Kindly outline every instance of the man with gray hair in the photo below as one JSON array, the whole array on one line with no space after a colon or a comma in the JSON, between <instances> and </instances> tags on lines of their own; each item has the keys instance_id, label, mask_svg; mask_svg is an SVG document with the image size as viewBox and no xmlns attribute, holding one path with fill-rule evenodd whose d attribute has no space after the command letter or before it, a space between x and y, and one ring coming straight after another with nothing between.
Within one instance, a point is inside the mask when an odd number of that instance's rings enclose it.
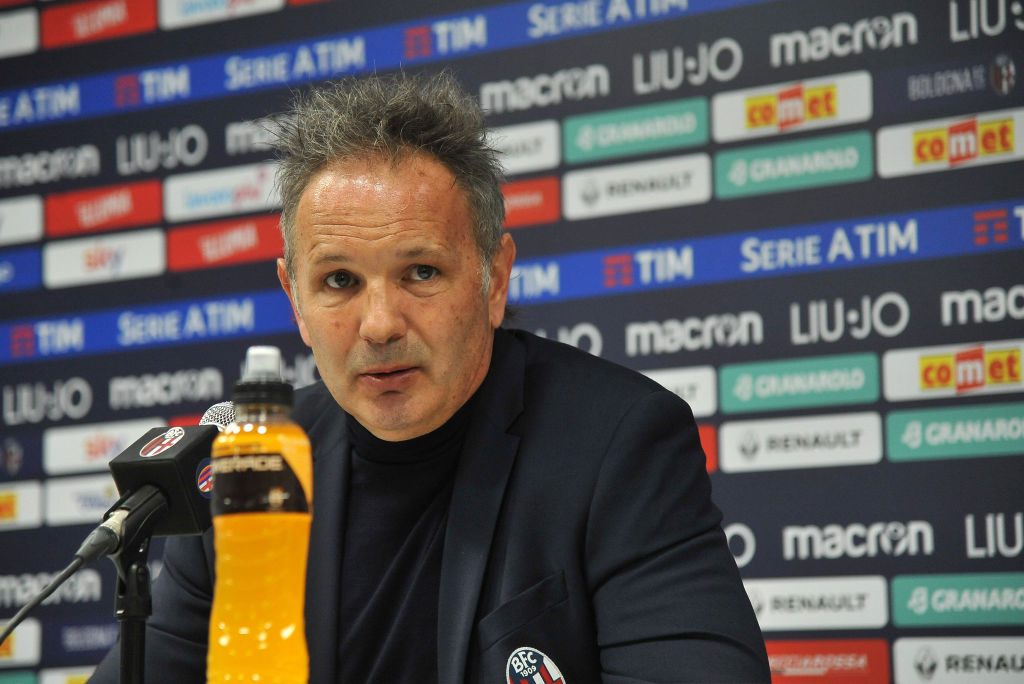
<instances>
[{"instance_id":1,"label":"man with gray hair","mask_svg":"<svg viewBox=\"0 0 1024 684\"><path fill-rule=\"evenodd\" d=\"M566 684L664 682L769 682L764 643L721 530L693 417L685 401L641 375L564 345L501 327L515 254L513 239L504 231L500 168L478 107L449 74L426 78L402 76L344 80L302 95L280 138L283 257L277 274L293 308L301 337L312 349L322 381L297 393L294 415L313 443L316 500L305 591L311 682ZM203 682L214 563L211 530L202 537L169 539L162 573L154 587L154 614L147 628L147 682ZM115 682L115 654L98 667L94 682Z\"/></svg>"}]
</instances>

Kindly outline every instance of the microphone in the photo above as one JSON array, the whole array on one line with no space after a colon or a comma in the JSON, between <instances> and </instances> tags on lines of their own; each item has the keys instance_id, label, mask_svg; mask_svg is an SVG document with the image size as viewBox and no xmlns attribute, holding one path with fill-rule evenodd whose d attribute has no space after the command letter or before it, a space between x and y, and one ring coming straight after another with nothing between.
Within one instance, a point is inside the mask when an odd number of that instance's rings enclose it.
<instances>
[{"instance_id":1,"label":"microphone","mask_svg":"<svg viewBox=\"0 0 1024 684\"><path fill-rule=\"evenodd\" d=\"M151 429L109 463L109 467L122 498L111 511L126 508L124 498L142 493L146 487L155 487L166 502L167 511L152 529L155 536L185 535L201 534L210 524L209 498L212 487L212 471L209 467L212 443L220 428L213 424Z\"/></svg>"},{"instance_id":2,"label":"microphone","mask_svg":"<svg viewBox=\"0 0 1024 684\"><path fill-rule=\"evenodd\" d=\"M201 534L212 525L209 500L212 489L211 447L216 434L234 420L234 406L229 402L221 402L208 409L197 426L156 427L148 431L108 463L121 498L106 512L103 521L85 540L76 555L88 563L102 556L119 552L125 540L132 539L143 525L151 526L149 533L154 536L189 535Z\"/></svg>"},{"instance_id":3,"label":"microphone","mask_svg":"<svg viewBox=\"0 0 1024 684\"><path fill-rule=\"evenodd\" d=\"M201 534L211 526L210 498L212 490L212 444L219 431L234 420L234 406L228 401L209 408L198 426L162 427L152 428L108 464L121 497L105 514L103 522L91 531L79 548L70 564L33 598L25 604L0 632L1 644L32 610L41 603L82 566L107 555L120 557L117 614L122 623L122 649L126 648L125 636L135 643L141 633L123 628L127 621L144 620L149 614L148 576L145 566L138 568L139 558L144 562L148 536L193 535ZM137 678L124 681L142 681L140 671ZM132 566L126 567L125 558L132 560Z\"/></svg>"},{"instance_id":4,"label":"microphone","mask_svg":"<svg viewBox=\"0 0 1024 684\"><path fill-rule=\"evenodd\" d=\"M234 404L230 401L225 401L213 405L204 413L199 424L204 425L212 424L217 426L220 431L229 424L235 421L236 413Z\"/></svg>"}]
</instances>

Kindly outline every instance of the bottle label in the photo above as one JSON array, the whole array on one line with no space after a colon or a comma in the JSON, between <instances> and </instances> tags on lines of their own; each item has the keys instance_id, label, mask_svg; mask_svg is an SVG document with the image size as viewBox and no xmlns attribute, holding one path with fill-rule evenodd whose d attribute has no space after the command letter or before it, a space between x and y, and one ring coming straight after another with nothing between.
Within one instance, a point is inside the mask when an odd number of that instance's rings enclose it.
<instances>
[{"instance_id":1,"label":"bottle label","mask_svg":"<svg viewBox=\"0 0 1024 684\"><path fill-rule=\"evenodd\" d=\"M285 458L280 454L235 454L214 458L212 464L214 478L211 505L211 515L250 512L309 512L306 496L300 482Z\"/></svg>"}]
</instances>

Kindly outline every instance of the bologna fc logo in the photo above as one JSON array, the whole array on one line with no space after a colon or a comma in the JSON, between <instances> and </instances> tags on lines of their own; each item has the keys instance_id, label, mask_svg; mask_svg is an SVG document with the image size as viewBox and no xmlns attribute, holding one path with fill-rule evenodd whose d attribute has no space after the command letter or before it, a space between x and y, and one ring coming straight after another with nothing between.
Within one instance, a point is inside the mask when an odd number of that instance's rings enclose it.
<instances>
[{"instance_id":1,"label":"bologna fc logo","mask_svg":"<svg viewBox=\"0 0 1024 684\"><path fill-rule=\"evenodd\" d=\"M174 447L185 435L185 431L180 427L171 427L164 433L157 436L140 449L139 455L145 458L158 455Z\"/></svg>"},{"instance_id":2,"label":"bologna fc logo","mask_svg":"<svg viewBox=\"0 0 1024 684\"><path fill-rule=\"evenodd\" d=\"M542 652L531 647L521 647L514 650L510 655L506 665L507 677L507 684L565 684L561 672L552 660Z\"/></svg>"},{"instance_id":3,"label":"bologna fc logo","mask_svg":"<svg viewBox=\"0 0 1024 684\"><path fill-rule=\"evenodd\" d=\"M211 458L204 458L197 467L196 479L197 489L204 498L210 499L212 494L213 480L213 472Z\"/></svg>"}]
</instances>

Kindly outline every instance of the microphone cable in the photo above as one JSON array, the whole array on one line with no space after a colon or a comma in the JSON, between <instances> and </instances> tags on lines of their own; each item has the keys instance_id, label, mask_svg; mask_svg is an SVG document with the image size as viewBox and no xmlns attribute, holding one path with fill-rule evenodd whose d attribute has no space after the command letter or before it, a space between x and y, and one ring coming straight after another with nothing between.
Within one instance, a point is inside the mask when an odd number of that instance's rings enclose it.
<instances>
[{"instance_id":1,"label":"microphone cable","mask_svg":"<svg viewBox=\"0 0 1024 684\"><path fill-rule=\"evenodd\" d=\"M120 543L121 533L125 520L130 513L127 509L119 508L111 513L107 518L88 535L76 552L73 560L11 618L0 633L0 646L12 634L17 626L37 607L51 595L80 568L116 551Z\"/></svg>"},{"instance_id":2,"label":"microphone cable","mask_svg":"<svg viewBox=\"0 0 1024 684\"><path fill-rule=\"evenodd\" d=\"M15 629L29 614L33 610L57 590L57 588L85 564L85 558L76 555L70 564L53 578L50 583L20 609L11 619L0 633L0 646L13 633Z\"/></svg>"},{"instance_id":3,"label":"microphone cable","mask_svg":"<svg viewBox=\"0 0 1024 684\"><path fill-rule=\"evenodd\" d=\"M131 511L127 506L128 501L138 502L146 509L141 519L146 519L166 512L167 501L157 487L145 484L136 491L122 497L102 523L91 531L76 552L74 559L12 617L0 632L0 646L12 634L17 626L37 607L51 595L80 568L117 551L125 534L125 524ZM215 425L220 431L235 419L235 409L232 402L222 402L209 407L199 425Z\"/></svg>"}]
</instances>

